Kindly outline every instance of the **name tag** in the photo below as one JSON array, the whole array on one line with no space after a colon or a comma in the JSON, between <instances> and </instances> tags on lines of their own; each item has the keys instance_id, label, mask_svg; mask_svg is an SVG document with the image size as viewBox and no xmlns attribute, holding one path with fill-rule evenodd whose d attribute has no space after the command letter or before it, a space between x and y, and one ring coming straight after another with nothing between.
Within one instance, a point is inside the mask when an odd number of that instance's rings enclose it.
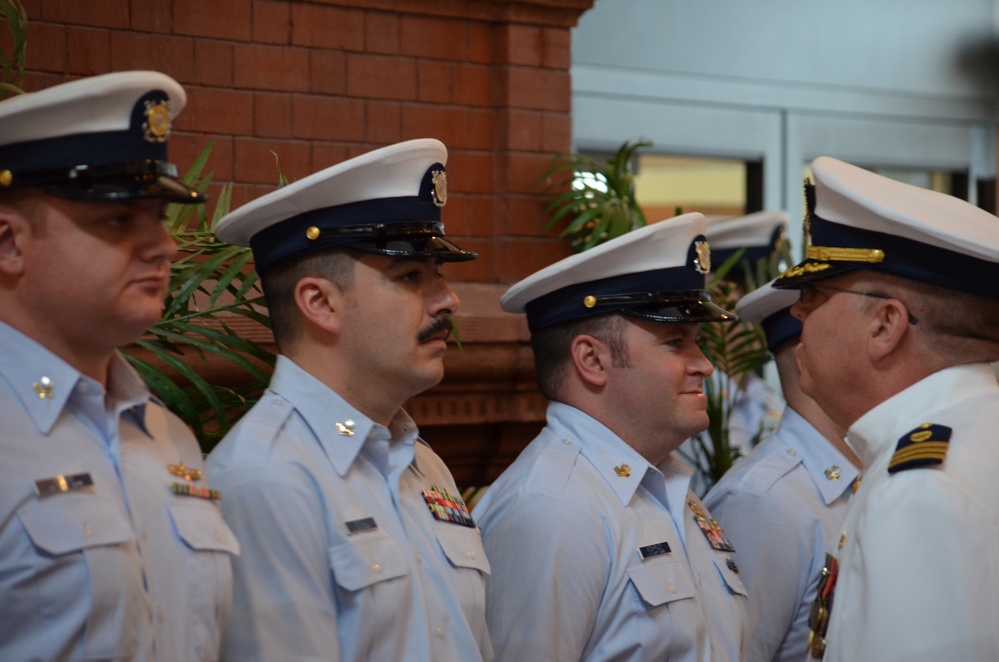
<instances>
[{"instance_id":1,"label":"name tag","mask_svg":"<svg viewBox=\"0 0 999 662\"><path fill-rule=\"evenodd\" d=\"M93 481L89 472L70 475L59 475L54 477L37 479L34 482L34 491L39 497L43 497L58 493L65 492L93 485Z\"/></svg>"},{"instance_id":2,"label":"name tag","mask_svg":"<svg viewBox=\"0 0 999 662\"><path fill-rule=\"evenodd\" d=\"M652 544L640 547L638 549L640 555L643 560L670 553L671 549L667 541L662 542Z\"/></svg>"},{"instance_id":3,"label":"name tag","mask_svg":"<svg viewBox=\"0 0 999 662\"><path fill-rule=\"evenodd\" d=\"M349 535L352 535L356 533L378 529L377 525L374 519L370 517L366 518L344 522Z\"/></svg>"}]
</instances>

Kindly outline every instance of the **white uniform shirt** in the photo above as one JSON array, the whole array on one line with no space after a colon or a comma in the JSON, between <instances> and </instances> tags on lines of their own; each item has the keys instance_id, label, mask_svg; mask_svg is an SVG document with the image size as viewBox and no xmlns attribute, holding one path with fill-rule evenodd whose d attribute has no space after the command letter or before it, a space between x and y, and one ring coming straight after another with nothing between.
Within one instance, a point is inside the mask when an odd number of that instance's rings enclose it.
<instances>
[{"instance_id":1,"label":"white uniform shirt","mask_svg":"<svg viewBox=\"0 0 999 662\"><path fill-rule=\"evenodd\" d=\"M579 410L561 403L549 404L546 427L488 490L475 510L492 568L487 591L487 619L498 659L537 662L564 660L627 660L718 661L739 660L746 636L746 594L728 552L715 550L696 523L690 501L702 508L688 487L691 470L671 458L656 468L607 428Z\"/></svg>"},{"instance_id":2,"label":"white uniform shirt","mask_svg":"<svg viewBox=\"0 0 999 662\"><path fill-rule=\"evenodd\" d=\"M171 487L177 483L204 491L213 487L206 478L180 477L181 465L196 472L203 468L201 451L187 426L158 403L124 359L116 355L111 366L108 392L43 347L5 324L0 323L0 615L0 660L158 660L162 662L217 660L231 599L230 557L239 548L215 501L176 493ZM62 475L68 490L52 488Z\"/></svg>"},{"instance_id":3,"label":"white uniform shirt","mask_svg":"<svg viewBox=\"0 0 999 662\"><path fill-rule=\"evenodd\" d=\"M803 417L788 406L776 431L733 467L706 496L704 502L723 527L736 550L734 555L749 597L751 638L745 659L756 661L774 660L799 662L805 658L810 630L808 620L827 550L838 540L857 469Z\"/></svg>"},{"instance_id":4,"label":"white uniform shirt","mask_svg":"<svg viewBox=\"0 0 999 662\"><path fill-rule=\"evenodd\" d=\"M208 469L214 482L224 491L223 512L242 543L242 556L234 562L235 585L232 617L224 645L224 658L233 662L317 660L477 660L492 657L484 613L485 578L489 571L478 528L436 518L424 496L425 491L458 495L452 477L439 457L422 441L412 420L401 410L390 430L373 422L285 356L278 359L269 390L209 456Z\"/></svg>"},{"instance_id":5,"label":"white uniform shirt","mask_svg":"<svg viewBox=\"0 0 999 662\"><path fill-rule=\"evenodd\" d=\"M860 488L853 497L844 527L845 542L839 552L839 576L835 588L824 660L828 662L891 661L920 662L999 661L999 386L989 364L974 364L945 369L926 378L870 410L849 429L848 441L865 466ZM927 421L953 429L944 463L933 467L908 469L888 475L887 468L899 440Z\"/></svg>"}]
</instances>

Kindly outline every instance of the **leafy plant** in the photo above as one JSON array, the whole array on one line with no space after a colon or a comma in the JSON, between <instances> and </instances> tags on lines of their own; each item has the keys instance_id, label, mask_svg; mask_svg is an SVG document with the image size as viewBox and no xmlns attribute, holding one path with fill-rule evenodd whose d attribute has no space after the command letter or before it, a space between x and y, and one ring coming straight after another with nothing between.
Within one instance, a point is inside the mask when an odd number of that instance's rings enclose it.
<instances>
[{"instance_id":1,"label":"leafy plant","mask_svg":"<svg viewBox=\"0 0 999 662\"><path fill-rule=\"evenodd\" d=\"M27 39L27 15L19 0L0 0L0 17L7 27L10 34L12 45L12 50L10 56L0 51L0 100L23 93L23 84L25 72L25 58Z\"/></svg>"},{"instance_id":2,"label":"leafy plant","mask_svg":"<svg viewBox=\"0 0 999 662\"><path fill-rule=\"evenodd\" d=\"M253 341L241 337L231 326L232 320L242 317L267 327L269 322L257 275L250 264L252 257L250 248L220 243L212 230L217 221L229 211L232 185L226 185L221 192L210 219L205 205L169 205L165 222L178 244L178 256L171 267L170 288L162 318L145 336L126 349L126 357L154 392L193 429L205 453L212 448L250 406L269 381L268 368L274 365L274 355ZM209 383L192 364L206 365L211 358L235 365L243 377L239 386ZM213 146L210 142L184 177L185 184L202 192L206 191L211 181L211 173L199 180Z\"/></svg>"},{"instance_id":3,"label":"leafy plant","mask_svg":"<svg viewBox=\"0 0 999 662\"><path fill-rule=\"evenodd\" d=\"M604 165L586 154L568 153L557 155L541 176L541 182L563 190L546 209L551 214L545 229L551 229L563 220L569 221L559 236L570 239L573 252L580 252L647 224L645 216L635 197L635 183L632 168L634 154L638 149L652 145L652 141L641 140L631 143L626 141Z\"/></svg>"}]
</instances>

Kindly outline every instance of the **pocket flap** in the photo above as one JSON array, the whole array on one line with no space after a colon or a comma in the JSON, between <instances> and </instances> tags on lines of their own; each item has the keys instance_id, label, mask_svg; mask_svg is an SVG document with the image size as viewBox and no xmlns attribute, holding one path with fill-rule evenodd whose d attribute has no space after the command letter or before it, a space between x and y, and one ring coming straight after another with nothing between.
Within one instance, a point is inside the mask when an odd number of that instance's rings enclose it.
<instances>
[{"instance_id":1,"label":"pocket flap","mask_svg":"<svg viewBox=\"0 0 999 662\"><path fill-rule=\"evenodd\" d=\"M35 546L46 552L57 555L66 554L90 547L120 544L132 539L132 531L129 523L119 504L112 499L90 494L60 494L40 500L29 502L18 510L18 517Z\"/></svg>"},{"instance_id":2,"label":"pocket flap","mask_svg":"<svg viewBox=\"0 0 999 662\"><path fill-rule=\"evenodd\" d=\"M692 598L695 594L693 578L681 562L668 559L657 559L627 568L632 583L636 588L645 602L652 606L656 606L669 603L681 599Z\"/></svg>"},{"instance_id":3,"label":"pocket flap","mask_svg":"<svg viewBox=\"0 0 999 662\"><path fill-rule=\"evenodd\" d=\"M449 525L450 529L443 526L436 527L437 539L449 561L453 566L475 569L487 575L490 573L490 567L482 544L481 537L477 529Z\"/></svg>"},{"instance_id":4,"label":"pocket flap","mask_svg":"<svg viewBox=\"0 0 999 662\"><path fill-rule=\"evenodd\" d=\"M407 554L387 535L376 533L362 533L342 544L329 549L329 557L335 580L339 586L347 590L355 591L376 583L408 574Z\"/></svg>"},{"instance_id":5,"label":"pocket flap","mask_svg":"<svg viewBox=\"0 0 999 662\"><path fill-rule=\"evenodd\" d=\"M225 522L219 510L214 504L193 499L187 499L182 502L179 500L169 505L170 515L180 538L192 549L200 551L219 551L235 555L239 554L239 545L234 535Z\"/></svg>"}]
</instances>

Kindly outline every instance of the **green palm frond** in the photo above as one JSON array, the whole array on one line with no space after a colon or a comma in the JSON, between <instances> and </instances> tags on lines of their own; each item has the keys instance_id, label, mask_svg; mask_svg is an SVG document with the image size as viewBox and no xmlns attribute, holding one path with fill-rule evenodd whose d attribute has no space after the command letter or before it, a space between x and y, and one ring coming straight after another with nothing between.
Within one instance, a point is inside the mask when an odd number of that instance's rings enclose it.
<instances>
[{"instance_id":1,"label":"green palm frond","mask_svg":"<svg viewBox=\"0 0 999 662\"><path fill-rule=\"evenodd\" d=\"M218 240L213 231L215 223L230 210L231 184L222 187L211 217L205 205L169 204L165 223L178 245L178 255L171 267L170 285L161 320L143 337L126 350L126 357L164 403L193 429L205 453L212 448L255 400L266 386L276 356L259 344L240 336L234 325L238 319L269 328L269 319L249 248L230 245ZM210 142L196 159L183 179L185 184L202 192L207 190L213 175L204 171L213 146ZM238 385L213 383L198 370L218 361L236 368Z\"/></svg>"},{"instance_id":2,"label":"green palm frond","mask_svg":"<svg viewBox=\"0 0 999 662\"><path fill-rule=\"evenodd\" d=\"M23 93L23 88L25 72L25 58L27 43L27 17L26 12L19 0L0 0L0 18L7 27L10 37L11 53L0 52L0 99L11 97Z\"/></svg>"},{"instance_id":3,"label":"green palm frond","mask_svg":"<svg viewBox=\"0 0 999 662\"><path fill-rule=\"evenodd\" d=\"M580 252L647 224L644 214L635 197L635 183L632 165L636 150L653 145L651 141L641 140L633 143L626 141L604 165L584 154L568 153L556 155L539 179L544 185L563 190L546 208L550 215L546 228L551 229L565 220L566 226L558 236L570 239L573 251Z\"/></svg>"}]
</instances>

